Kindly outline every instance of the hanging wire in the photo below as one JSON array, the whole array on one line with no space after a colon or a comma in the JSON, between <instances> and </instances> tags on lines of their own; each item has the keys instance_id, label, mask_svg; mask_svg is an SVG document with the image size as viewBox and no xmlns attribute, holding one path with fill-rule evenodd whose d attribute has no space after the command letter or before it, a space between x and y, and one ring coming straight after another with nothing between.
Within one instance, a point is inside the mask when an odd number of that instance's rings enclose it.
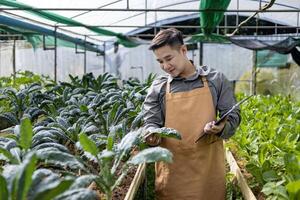
<instances>
[{"instance_id":1,"label":"hanging wire","mask_svg":"<svg viewBox=\"0 0 300 200\"><path fill-rule=\"evenodd\" d=\"M261 6L258 11L257 11L252 15L247 18L247 19L240 23L238 27L230 34L226 35L230 37L231 36L235 35L235 34L240 28L242 26L247 23L247 22L258 14L258 13L263 12L268 12L267 8L268 9L271 8L275 2L277 0L271 0L268 4L264 5L261 9ZM261 4L261 0L260 0L260 4ZM271 10L274 11L276 10ZM298 12L297 9L296 11Z\"/></svg>"}]
</instances>

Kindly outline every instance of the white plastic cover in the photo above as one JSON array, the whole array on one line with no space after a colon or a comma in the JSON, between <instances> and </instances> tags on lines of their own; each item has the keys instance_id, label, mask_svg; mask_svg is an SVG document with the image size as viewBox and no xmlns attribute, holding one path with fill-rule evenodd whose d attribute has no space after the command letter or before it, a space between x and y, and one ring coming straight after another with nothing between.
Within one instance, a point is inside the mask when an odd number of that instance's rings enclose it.
<instances>
[{"instance_id":1,"label":"white plastic cover","mask_svg":"<svg viewBox=\"0 0 300 200\"><path fill-rule=\"evenodd\" d=\"M128 25L133 26L142 26L151 24L155 24L159 25L162 21L167 24L172 20L182 20L181 18L192 15L197 16L197 12L159 12L127 11L60 11L51 10L50 12L56 13L63 16L74 19L87 25L124 26ZM18 1L38 8L87 8L124 9L128 8L131 9L170 9L174 10L179 9L193 9L197 10L199 7L199 0L127 0L87 0L53 0L49 1L33 0L20 0ZM259 18L285 25L295 26L299 26L299 12L266 12L268 13L259 14ZM227 10L258 10L260 6L259 4L259 0L232 0ZM293 10L300 10L300 0L277 0L270 10L286 9ZM15 11L11 10L6 12L17 14L24 17L53 25L57 24L56 23L31 14L25 11ZM101 27L112 31L126 34L138 29L135 27ZM64 29L73 31L80 34L87 35L96 35L96 34L82 27L63 27ZM95 36L93 37L104 40L112 39L109 37ZM254 13L241 12L238 14L248 16ZM269 2L269 1L262 0L262 6ZM227 14L236 14L236 12Z\"/></svg>"}]
</instances>

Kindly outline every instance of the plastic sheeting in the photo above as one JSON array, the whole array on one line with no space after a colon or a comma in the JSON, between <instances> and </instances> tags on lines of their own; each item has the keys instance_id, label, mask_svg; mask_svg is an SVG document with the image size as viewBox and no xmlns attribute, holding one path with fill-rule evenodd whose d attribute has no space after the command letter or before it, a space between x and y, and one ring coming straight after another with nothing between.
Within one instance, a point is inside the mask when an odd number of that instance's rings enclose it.
<instances>
[{"instance_id":1,"label":"plastic sheeting","mask_svg":"<svg viewBox=\"0 0 300 200\"><path fill-rule=\"evenodd\" d=\"M230 44L225 44L203 43L203 64L216 69L222 72L227 76L229 80L237 80L247 71L251 71L253 64L253 51ZM127 79L130 77L135 77L139 79L145 78L151 73L164 74L154 56L152 51L148 50L148 45L142 45L133 49L128 49L121 46L118 52L121 61L115 61L117 56L112 50L108 52L105 58L106 62L105 66L106 72L116 74L116 62L120 62L121 79ZM16 70L29 70L41 74L48 75L52 78L54 78L54 51L45 51L38 47L34 52L29 43L22 41L17 41L16 56ZM57 80L68 80L68 74L79 75L83 75L84 69L84 54L76 54L74 49L63 47L58 47L57 65L58 69L57 74ZM0 43L0 76L7 76L13 73L12 68L13 42L8 43ZM92 72L96 75L104 72L103 56L98 56L92 52L87 52L86 64L87 68L87 72ZM188 58L194 61L195 65L199 65L199 49L197 49L188 51ZM292 62L290 56L288 62Z\"/></svg>"},{"instance_id":2,"label":"plastic sheeting","mask_svg":"<svg viewBox=\"0 0 300 200\"><path fill-rule=\"evenodd\" d=\"M251 70L252 66L252 51L235 46L231 44L203 44L203 64L219 70L225 74L229 80L238 80L244 72ZM130 77L135 77L139 79L144 79L151 73L164 74L154 56L152 51L148 50L148 45L142 45L131 50L120 46L119 52L121 59L120 71L122 79L127 79ZM17 70L29 70L41 74L48 75L53 78L54 76L54 52L40 49L33 51L28 43L23 41L21 42L17 42L16 59L16 66ZM82 75L84 71L84 58L83 54L75 54L74 49L66 48L58 48L57 80L68 80L68 74L78 75ZM0 76L10 75L12 72L12 43L8 44L0 43ZM87 53L87 72L92 72L96 75L103 73L103 56L98 56L94 53ZM107 72L116 74L116 69L114 65L116 54L111 50L106 57L106 64L105 68ZM195 65L199 65L199 48L192 51L188 51L188 58L194 61Z\"/></svg>"},{"instance_id":3,"label":"plastic sheeting","mask_svg":"<svg viewBox=\"0 0 300 200\"><path fill-rule=\"evenodd\" d=\"M52 12L77 21L86 25L129 25L133 24L139 26L159 24L164 20L164 24L168 24L170 20L175 20L180 21L186 16L199 13L197 12L153 12L131 11L88 11L50 11ZM149 0L145 1L141 0L128 0L129 4L124 0L93 0L85 1L63 0L39 1L41 0L19 0L18 2L24 3L39 8L66 8L70 7L75 8L111 8L126 9L127 5L131 9L195 9L199 8L199 0L166 0L162 1L156 0ZM298 20L299 13L295 12L268 12L266 13L260 13L258 18L284 25L299 26L299 22ZM258 10L260 5L258 0L232 0L227 8L230 10L236 9L243 10ZM300 10L300 1L296 0L277 0L270 10L285 9ZM11 13L17 14L25 17L53 25L56 23L22 11L8 11ZM105 29L118 33L126 34L139 29L134 27L106 27ZM82 27L64 27L64 29L70 30L82 34L94 34L89 30ZM252 12L239 12L238 15L248 16L254 13ZM95 36L93 37L105 40L110 40L111 38L100 36ZM225 14L237 14L237 12L227 13ZM264 4L269 1L262 1L262 4Z\"/></svg>"},{"instance_id":4,"label":"plastic sheeting","mask_svg":"<svg viewBox=\"0 0 300 200\"><path fill-rule=\"evenodd\" d=\"M222 72L226 75L229 80L238 80L246 72L252 69L253 61L253 51L249 50L230 44L203 44L203 64L216 69ZM160 68L159 64L156 60L151 50L150 52L147 45L142 45L129 51L125 48L121 48L120 51L124 56L123 57L122 63L120 68L122 76L121 78L126 79L130 77L135 77L139 79L146 78L150 73L165 74ZM188 55L189 59L193 60L195 65L199 65L199 48L194 50L188 51ZM112 57L113 52L107 55ZM114 69L110 70L114 72Z\"/></svg>"},{"instance_id":5,"label":"plastic sheeting","mask_svg":"<svg viewBox=\"0 0 300 200\"><path fill-rule=\"evenodd\" d=\"M203 44L203 64L214 68L224 73L229 80L238 80L246 72L251 70L253 65L253 52L249 50L230 44Z\"/></svg>"},{"instance_id":6,"label":"plastic sheeting","mask_svg":"<svg viewBox=\"0 0 300 200\"><path fill-rule=\"evenodd\" d=\"M21 71L28 70L40 74L47 75L54 79L54 51L50 50L46 51L41 48L38 48L35 50L32 49L30 44L26 42L22 41L16 41L16 71L21 70ZM59 47L57 53L57 81L68 80L68 74L78 75L81 76L84 72L84 54L75 54L75 49L63 47ZM13 73L13 43L12 42L8 43L0 43L0 76L8 76ZM87 52L86 60L87 72L92 72L96 75L102 73L103 73L103 56L97 56L97 54L92 52Z\"/></svg>"}]
</instances>

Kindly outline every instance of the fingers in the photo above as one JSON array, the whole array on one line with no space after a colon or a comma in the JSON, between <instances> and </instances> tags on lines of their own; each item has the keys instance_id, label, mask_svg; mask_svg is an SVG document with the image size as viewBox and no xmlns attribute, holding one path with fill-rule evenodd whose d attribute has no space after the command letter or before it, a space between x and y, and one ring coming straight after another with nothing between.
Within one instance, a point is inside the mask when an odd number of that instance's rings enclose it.
<instances>
[{"instance_id":1,"label":"fingers","mask_svg":"<svg viewBox=\"0 0 300 200\"><path fill-rule=\"evenodd\" d=\"M145 142L150 146L158 146L160 144L161 140L161 138L156 134L154 133L150 135L145 138Z\"/></svg>"},{"instance_id":2,"label":"fingers","mask_svg":"<svg viewBox=\"0 0 300 200\"><path fill-rule=\"evenodd\" d=\"M219 133L223 130L225 123L220 123L219 125L215 125L215 121L213 121L208 123L207 123L204 128L204 132L208 134L215 134Z\"/></svg>"}]
</instances>

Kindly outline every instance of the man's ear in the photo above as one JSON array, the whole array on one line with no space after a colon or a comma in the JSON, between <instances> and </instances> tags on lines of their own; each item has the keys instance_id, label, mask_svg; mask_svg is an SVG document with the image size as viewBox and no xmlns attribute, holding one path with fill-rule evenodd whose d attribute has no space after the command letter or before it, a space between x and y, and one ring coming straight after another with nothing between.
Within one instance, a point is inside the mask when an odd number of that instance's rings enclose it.
<instances>
[{"instance_id":1,"label":"man's ear","mask_svg":"<svg viewBox=\"0 0 300 200\"><path fill-rule=\"evenodd\" d=\"M181 51L185 56L187 53L187 46L185 45L183 45L179 48L182 48L180 49Z\"/></svg>"}]
</instances>

